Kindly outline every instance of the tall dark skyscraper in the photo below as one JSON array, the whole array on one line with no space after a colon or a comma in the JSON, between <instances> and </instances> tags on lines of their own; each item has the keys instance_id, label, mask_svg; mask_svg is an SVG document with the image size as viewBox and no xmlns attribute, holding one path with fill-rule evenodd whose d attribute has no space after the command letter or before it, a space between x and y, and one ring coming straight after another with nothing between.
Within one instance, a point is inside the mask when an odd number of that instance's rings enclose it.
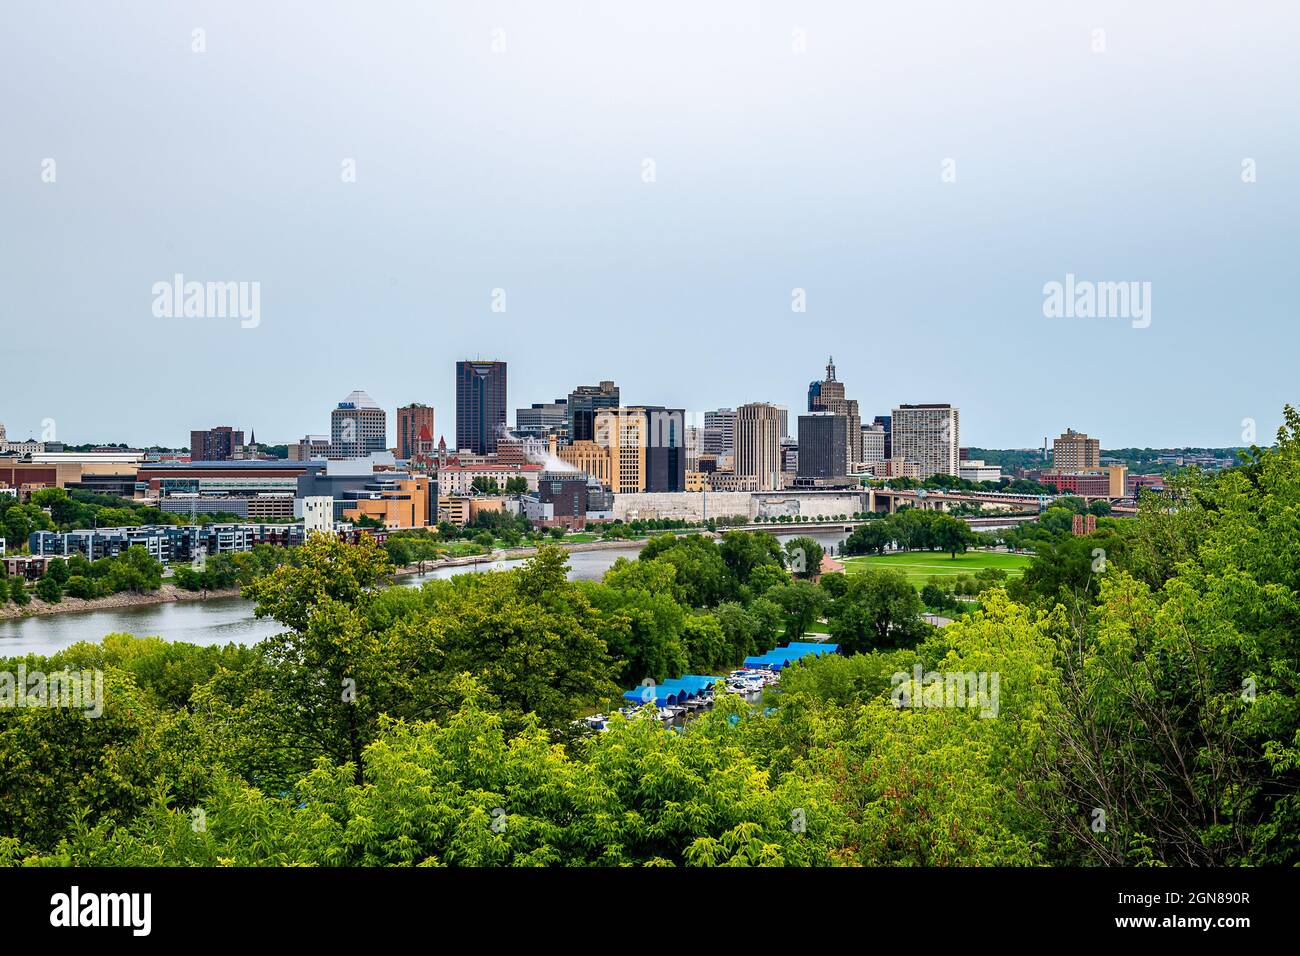
<instances>
[{"instance_id":1,"label":"tall dark skyscraper","mask_svg":"<svg viewBox=\"0 0 1300 956\"><path fill-rule=\"evenodd\" d=\"M832 357L826 367L826 378L819 382L815 381L810 384L808 392L808 413L826 412L848 418L846 429L848 436L845 465L842 474L848 474L862 458L862 441L858 401L847 399L844 384L837 379L835 366Z\"/></svg>"},{"instance_id":2,"label":"tall dark skyscraper","mask_svg":"<svg viewBox=\"0 0 1300 956\"><path fill-rule=\"evenodd\" d=\"M596 414L602 409L616 409L620 407L620 391L614 382L606 380L595 386L579 386L569 394L567 401L568 431L568 438L570 442L594 440L594 423Z\"/></svg>"},{"instance_id":3,"label":"tall dark skyscraper","mask_svg":"<svg viewBox=\"0 0 1300 956\"><path fill-rule=\"evenodd\" d=\"M849 444L848 417L824 411L798 416L798 479L843 479L846 475L847 449Z\"/></svg>"},{"instance_id":4,"label":"tall dark skyscraper","mask_svg":"<svg viewBox=\"0 0 1300 956\"><path fill-rule=\"evenodd\" d=\"M647 420L646 477L645 488L646 492L685 492L686 449L685 444L685 413L683 409L672 409L656 406L643 406Z\"/></svg>"},{"instance_id":5,"label":"tall dark skyscraper","mask_svg":"<svg viewBox=\"0 0 1300 956\"><path fill-rule=\"evenodd\" d=\"M494 454L507 420L507 367L504 361L466 361L456 362L456 442L458 451L468 451L478 454Z\"/></svg>"}]
</instances>

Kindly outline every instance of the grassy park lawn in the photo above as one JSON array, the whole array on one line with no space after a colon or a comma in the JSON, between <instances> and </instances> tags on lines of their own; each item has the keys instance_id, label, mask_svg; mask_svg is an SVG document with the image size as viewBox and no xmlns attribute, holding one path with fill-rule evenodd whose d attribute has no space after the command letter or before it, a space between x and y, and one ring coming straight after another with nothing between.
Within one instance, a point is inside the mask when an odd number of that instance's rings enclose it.
<instances>
[{"instance_id":1,"label":"grassy park lawn","mask_svg":"<svg viewBox=\"0 0 1300 956\"><path fill-rule=\"evenodd\" d=\"M1032 560L1028 555L972 550L953 559L946 553L918 551L842 558L847 573L859 572L867 568L892 568L903 572L911 583L919 589L931 578L974 573L981 569L991 567L1003 569L1010 579L1019 576Z\"/></svg>"}]
</instances>

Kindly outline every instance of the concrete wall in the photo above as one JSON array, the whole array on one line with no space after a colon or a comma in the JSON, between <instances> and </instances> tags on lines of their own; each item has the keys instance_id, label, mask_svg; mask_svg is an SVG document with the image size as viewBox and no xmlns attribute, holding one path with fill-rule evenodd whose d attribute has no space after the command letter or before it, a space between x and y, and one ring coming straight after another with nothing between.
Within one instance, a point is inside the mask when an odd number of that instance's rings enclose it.
<instances>
[{"instance_id":1,"label":"concrete wall","mask_svg":"<svg viewBox=\"0 0 1300 956\"><path fill-rule=\"evenodd\" d=\"M751 492L711 492L706 494L698 492L665 492L652 493L615 494L614 498L613 517L622 520L666 518L699 521L704 519L707 497L707 516L717 518L728 516L751 516Z\"/></svg>"},{"instance_id":2,"label":"concrete wall","mask_svg":"<svg viewBox=\"0 0 1300 956\"><path fill-rule=\"evenodd\" d=\"M741 516L751 519L760 516L799 515L811 518L853 514L867 510L867 497L865 493L848 491L790 491L773 492L710 492L706 495L696 492L619 494L614 496L613 517L624 520L659 518L669 518L699 521L705 518L705 500L707 496L707 517Z\"/></svg>"},{"instance_id":3,"label":"concrete wall","mask_svg":"<svg viewBox=\"0 0 1300 956\"><path fill-rule=\"evenodd\" d=\"M788 490L780 492L755 493L752 517L775 517L783 515L802 516L809 518L832 517L839 515L851 516L867 509L866 495L860 492L844 491L825 492Z\"/></svg>"}]
</instances>

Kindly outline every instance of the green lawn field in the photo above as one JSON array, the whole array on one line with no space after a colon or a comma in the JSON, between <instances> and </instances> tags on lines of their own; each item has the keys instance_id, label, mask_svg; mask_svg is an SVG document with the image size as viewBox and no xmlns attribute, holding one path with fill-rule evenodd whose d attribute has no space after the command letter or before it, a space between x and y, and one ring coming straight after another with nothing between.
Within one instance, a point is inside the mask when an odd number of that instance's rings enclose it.
<instances>
[{"instance_id":1,"label":"green lawn field","mask_svg":"<svg viewBox=\"0 0 1300 956\"><path fill-rule=\"evenodd\" d=\"M946 552L910 552L842 558L847 573L859 572L867 568L892 568L903 572L918 589L924 585L930 577L954 576L960 574L971 574L983 568L993 567L1003 569L1010 578L1019 576L1032 560L1031 556L987 551L969 551L953 559Z\"/></svg>"}]
</instances>

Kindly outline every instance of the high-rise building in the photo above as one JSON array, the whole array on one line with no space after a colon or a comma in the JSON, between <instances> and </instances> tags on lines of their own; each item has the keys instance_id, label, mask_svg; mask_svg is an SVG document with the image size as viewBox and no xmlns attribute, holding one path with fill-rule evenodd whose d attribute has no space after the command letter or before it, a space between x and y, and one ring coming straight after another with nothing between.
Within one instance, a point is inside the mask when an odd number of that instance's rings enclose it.
<instances>
[{"instance_id":1,"label":"high-rise building","mask_svg":"<svg viewBox=\"0 0 1300 956\"><path fill-rule=\"evenodd\" d=\"M787 406L783 404L778 404L774 406L777 409L779 418L780 438L786 438L791 437L789 430L789 411Z\"/></svg>"},{"instance_id":2,"label":"high-rise building","mask_svg":"<svg viewBox=\"0 0 1300 956\"><path fill-rule=\"evenodd\" d=\"M569 393L566 405L568 441L594 441L594 424L596 414L603 409L615 409L620 407L620 391L613 381L605 380L595 386L581 385Z\"/></svg>"},{"instance_id":3,"label":"high-rise building","mask_svg":"<svg viewBox=\"0 0 1300 956\"><path fill-rule=\"evenodd\" d=\"M731 408L723 408L705 412L702 452L722 456L734 455L736 411Z\"/></svg>"},{"instance_id":4,"label":"high-rise building","mask_svg":"<svg viewBox=\"0 0 1300 956\"><path fill-rule=\"evenodd\" d=\"M808 412L825 412L846 417L848 440L845 469L841 474L848 474L861 459L862 451L859 406L856 400L847 399L844 384L837 380L835 364L831 356L826 367L826 379L810 383L808 394Z\"/></svg>"},{"instance_id":5,"label":"high-rise building","mask_svg":"<svg viewBox=\"0 0 1300 956\"><path fill-rule=\"evenodd\" d=\"M798 417L798 448L797 475L799 479L816 480L847 480L849 436L849 417L825 411L816 411Z\"/></svg>"},{"instance_id":6,"label":"high-rise building","mask_svg":"<svg viewBox=\"0 0 1300 956\"><path fill-rule=\"evenodd\" d=\"M796 438L788 437L781 440L782 455L782 471L791 476L797 474L799 453L798 442Z\"/></svg>"},{"instance_id":7,"label":"high-rise building","mask_svg":"<svg viewBox=\"0 0 1300 956\"><path fill-rule=\"evenodd\" d=\"M465 361L456 362L456 439L458 452L466 451L481 455L496 453L498 441L505 429L507 417L507 364L503 361Z\"/></svg>"},{"instance_id":8,"label":"high-rise building","mask_svg":"<svg viewBox=\"0 0 1300 956\"><path fill-rule=\"evenodd\" d=\"M363 390L355 390L336 406L331 415L331 436L329 457L333 459L358 458L387 450L386 412Z\"/></svg>"},{"instance_id":9,"label":"high-rise building","mask_svg":"<svg viewBox=\"0 0 1300 956\"><path fill-rule=\"evenodd\" d=\"M681 492L686 490L686 460L685 409L675 409L658 406L646 406L641 409L647 418L646 481L645 492Z\"/></svg>"},{"instance_id":10,"label":"high-rise building","mask_svg":"<svg viewBox=\"0 0 1300 956\"><path fill-rule=\"evenodd\" d=\"M409 459L416 454L416 444L422 428L426 429L431 436L434 432L434 411L432 407L418 403L412 403L397 409L397 457L401 459Z\"/></svg>"},{"instance_id":11,"label":"high-rise building","mask_svg":"<svg viewBox=\"0 0 1300 956\"><path fill-rule=\"evenodd\" d=\"M639 493L646 490L646 455L648 420L641 409L620 409L603 409L596 413L594 423L595 443L609 450L610 462L610 490L615 494Z\"/></svg>"},{"instance_id":12,"label":"high-rise building","mask_svg":"<svg viewBox=\"0 0 1300 956\"><path fill-rule=\"evenodd\" d=\"M740 479L753 479L755 491L779 490L782 486L781 409L769 403L749 403L736 408L734 432L735 448L734 472Z\"/></svg>"},{"instance_id":13,"label":"high-rise building","mask_svg":"<svg viewBox=\"0 0 1300 956\"><path fill-rule=\"evenodd\" d=\"M569 416L567 399L558 398L552 403L535 403L527 408L516 409L516 432L520 434L539 437L554 435L563 440L568 438Z\"/></svg>"},{"instance_id":14,"label":"high-rise building","mask_svg":"<svg viewBox=\"0 0 1300 956\"><path fill-rule=\"evenodd\" d=\"M902 405L893 409L891 414L892 456L917 464L919 477L923 480L934 474L958 475L960 456L959 410L948 404L919 404L915 405Z\"/></svg>"},{"instance_id":15,"label":"high-rise building","mask_svg":"<svg viewBox=\"0 0 1300 956\"><path fill-rule=\"evenodd\" d=\"M873 423L882 427L884 434L884 459L889 461L893 456L892 451L891 420L891 416L887 415L875 416Z\"/></svg>"},{"instance_id":16,"label":"high-rise building","mask_svg":"<svg viewBox=\"0 0 1300 956\"><path fill-rule=\"evenodd\" d=\"M235 430L228 426L220 426L207 430L192 430L190 441L191 461L224 461L233 460L237 453L242 454L244 443L244 435L242 430Z\"/></svg>"},{"instance_id":17,"label":"high-rise building","mask_svg":"<svg viewBox=\"0 0 1300 956\"><path fill-rule=\"evenodd\" d=\"M1053 453L1052 464L1054 471L1071 472L1098 469L1100 465L1099 440L1068 427L1065 432L1053 441Z\"/></svg>"},{"instance_id":18,"label":"high-rise building","mask_svg":"<svg viewBox=\"0 0 1300 956\"><path fill-rule=\"evenodd\" d=\"M595 417L595 443L608 449L610 457L610 489L615 494L643 492L678 492L686 490L685 412L681 409L672 409L659 406L639 406L626 408L600 410Z\"/></svg>"},{"instance_id":19,"label":"high-rise building","mask_svg":"<svg viewBox=\"0 0 1300 956\"><path fill-rule=\"evenodd\" d=\"M876 423L862 424L862 455L859 464L870 465L885 461L887 457L886 444L886 431L882 425Z\"/></svg>"},{"instance_id":20,"label":"high-rise building","mask_svg":"<svg viewBox=\"0 0 1300 956\"><path fill-rule=\"evenodd\" d=\"M557 447L557 457L580 472L599 481L602 485L612 486L611 449L595 441L584 440Z\"/></svg>"}]
</instances>

